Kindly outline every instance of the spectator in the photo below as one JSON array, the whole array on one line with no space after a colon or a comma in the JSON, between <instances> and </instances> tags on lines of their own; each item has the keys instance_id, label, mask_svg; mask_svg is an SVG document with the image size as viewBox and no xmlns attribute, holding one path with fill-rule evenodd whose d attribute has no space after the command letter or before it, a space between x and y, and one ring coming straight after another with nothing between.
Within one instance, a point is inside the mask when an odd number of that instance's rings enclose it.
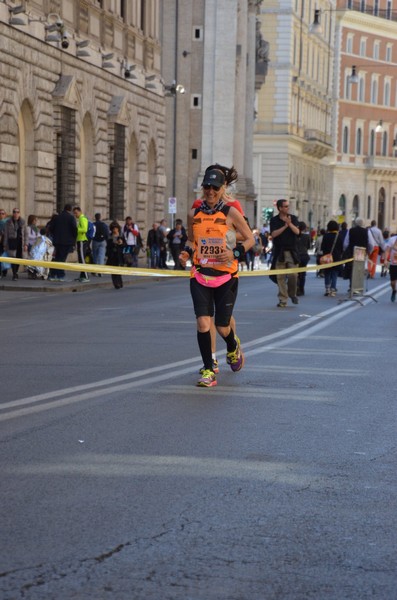
<instances>
[{"instance_id":1,"label":"spectator","mask_svg":"<svg viewBox=\"0 0 397 600\"><path fill-rule=\"evenodd\" d=\"M65 204L64 209L61 213L53 216L46 230L49 238L51 239L54 246L54 256L53 260L57 262L65 263L70 252L72 252L76 243L77 233L77 227L75 219L72 214L72 206L69 204ZM51 281L64 281L66 272L62 269L57 269L51 268L48 279Z\"/></svg>"},{"instance_id":2,"label":"spectator","mask_svg":"<svg viewBox=\"0 0 397 600\"><path fill-rule=\"evenodd\" d=\"M316 264L320 266L320 257L322 256L322 252L321 248L323 237L326 232L326 230L322 228L321 228L319 233L317 236L315 244L314 250L316 257ZM324 277L324 273L321 269L317 271L316 276L319 277Z\"/></svg>"},{"instance_id":3,"label":"spectator","mask_svg":"<svg viewBox=\"0 0 397 600\"><path fill-rule=\"evenodd\" d=\"M125 224L123 227L122 234L125 242L124 255L124 261L126 266L134 267L138 267L138 255L140 247L138 239L139 233L139 227L135 224L129 215L125 220Z\"/></svg>"},{"instance_id":4,"label":"spectator","mask_svg":"<svg viewBox=\"0 0 397 600\"><path fill-rule=\"evenodd\" d=\"M297 239L297 248L299 259L299 267L306 267L310 259L309 250L311 246L311 239L309 234L307 231L307 226L302 220L299 224L299 235ZM297 296L303 296L305 292L306 272L298 273Z\"/></svg>"},{"instance_id":5,"label":"spectator","mask_svg":"<svg viewBox=\"0 0 397 600\"><path fill-rule=\"evenodd\" d=\"M27 228L24 221L20 216L20 210L17 208L13 208L12 217L8 219L5 224L3 236L3 247L10 257L19 258L23 258L23 252L27 252L28 248L27 233ZM12 264L13 281L18 279L19 264Z\"/></svg>"},{"instance_id":6,"label":"spectator","mask_svg":"<svg viewBox=\"0 0 397 600\"><path fill-rule=\"evenodd\" d=\"M40 235L40 233L39 229L37 225L38 221L38 219L34 214L33 216L32 214L28 216L27 229L28 251L30 254L30 251L37 239Z\"/></svg>"},{"instance_id":7,"label":"spectator","mask_svg":"<svg viewBox=\"0 0 397 600\"><path fill-rule=\"evenodd\" d=\"M159 229L161 236L160 240L161 245L160 250L160 269L168 269L167 262L167 231L168 233L167 223L166 219L161 219Z\"/></svg>"},{"instance_id":8,"label":"spectator","mask_svg":"<svg viewBox=\"0 0 397 600\"><path fill-rule=\"evenodd\" d=\"M179 256L183 249L187 240L187 235L181 219L176 219L175 226L168 234L167 237L169 241L169 245L171 254L174 261L174 270L184 270L180 263Z\"/></svg>"},{"instance_id":9,"label":"spectator","mask_svg":"<svg viewBox=\"0 0 397 600\"><path fill-rule=\"evenodd\" d=\"M337 222L332 220L327 223L327 232L323 235L321 249L323 255L328 254L332 254L333 262L337 262L341 260L343 249L343 243L339 231L339 226ZM339 270L339 266L324 269L325 296L335 296L337 289L336 287Z\"/></svg>"},{"instance_id":10,"label":"spectator","mask_svg":"<svg viewBox=\"0 0 397 600\"><path fill-rule=\"evenodd\" d=\"M96 212L95 217L95 233L94 237L92 241L92 250L93 260L94 264L103 265L105 264L105 258L107 245L107 241L109 236L109 229L106 223L101 220L101 214ZM100 273L94 273L94 276L102 277Z\"/></svg>"},{"instance_id":11,"label":"spectator","mask_svg":"<svg viewBox=\"0 0 397 600\"><path fill-rule=\"evenodd\" d=\"M2 256L5 251L4 250L3 241L5 225L7 220L7 214L5 210L0 208L0 256ZM4 268L5 263L1 262L0 264L1 278L5 278L7 275L8 269Z\"/></svg>"},{"instance_id":12,"label":"spectator","mask_svg":"<svg viewBox=\"0 0 397 600\"><path fill-rule=\"evenodd\" d=\"M384 251L382 251L380 259L381 269L381 277L385 277L387 275L388 269L386 258L386 254L387 246L390 236L390 232L386 229L383 233L384 243L385 241L385 247Z\"/></svg>"},{"instance_id":13,"label":"spectator","mask_svg":"<svg viewBox=\"0 0 397 600\"><path fill-rule=\"evenodd\" d=\"M270 223L270 230L273 241L273 263L276 269L293 269L297 267L299 263L299 259L297 249L297 240L299 233L299 223L297 217L288 213L289 205L288 201L284 199L277 200L278 215L271 218ZM279 302L276 306L283 308L287 306L288 297L290 297L293 304L298 304L297 291L297 273L292 273L288 275L277 275L277 282L279 290L278 295Z\"/></svg>"},{"instance_id":14,"label":"spectator","mask_svg":"<svg viewBox=\"0 0 397 600\"><path fill-rule=\"evenodd\" d=\"M73 213L77 221L77 232L76 243L78 259L78 263L85 265L86 263L86 256L89 250L89 242L87 237L88 225L88 220L78 205L73 208ZM88 274L84 271L80 271L80 277L76 279L82 283L89 282Z\"/></svg>"},{"instance_id":15,"label":"spectator","mask_svg":"<svg viewBox=\"0 0 397 600\"><path fill-rule=\"evenodd\" d=\"M147 240L147 247L150 253L150 268L160 268L160 257L162 241L163 237L160 231L158 223L153 223L152 228L148 233Z\"/></svg>"},{"instance_id":16,"label":"spectator","mask_svg":"<svg viewBox=\"0 0 397 600\"><path fill-rule=\"evenodd\" d=\"M374 245L374 241L371 232L363 226L363 220L360 218L356 218L353 226L348 231L343 242L344 258L353 258L354 254L354 246L363 247L366 249L367 254L371 253ZM352 263L350 262L345 265L344 274L344 278L351 280L352 270Z\"/></svg>"},{"instance_id":17,"label":"spectator","mask_svg":"<svg viewBox=\"0 0 397 600\"><path fill-rule=\"evenodd\" d=\"M112 266L124 266L124 257L123 250L125 246L125 240L120 231L120 227L117 223L113 223L110 227L110 235L107 240L106 244L107 244L106 250L107 260L106 264ZM119 289L123 287L122 275L117 274L111 274L112 281L115 288Z\"/></svg>"},{"instance_id":18,"label":"spectator","mask_svg":"<svg viewBox=\"0 0 397 600\"><path fill-rule=\"evenodd\" d=\"M385 248L385 243L382 232L377 226L376 220L371 220L371 226L369 229L372 235L374 241L374 245L372 251L368 257L368 277L373 279L375 276L378 256L380 252L383 252Z\"/></svg>"}]
</instances>

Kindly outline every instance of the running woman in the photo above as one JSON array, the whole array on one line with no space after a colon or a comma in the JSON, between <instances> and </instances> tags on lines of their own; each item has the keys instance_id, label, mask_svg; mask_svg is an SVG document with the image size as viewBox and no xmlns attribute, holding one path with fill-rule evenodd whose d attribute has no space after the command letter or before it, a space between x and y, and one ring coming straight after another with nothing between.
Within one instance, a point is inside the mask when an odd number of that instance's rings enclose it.
<instances>
[{"instance_id":1,"label":"running woman","mask_svg":"<svg viewBox=\"0 0 397 600\"><path fill-rule=\"evenodd\" d=\"M210 333L211 319L215 314L215 325L218 332L225 341L227 348L227 362L235 373L244 366L244 357L239 340L230 325L230 321L238 290L238 259L246 253L255 243L253 235L244 218L236 208L227 205L225 201L226 179L222 170L215 168L206 171L202 184L204 199L199 207L190 211L188 222L188 243L179 258L185 265L189 255L192 259L190 287L197 322L197 337L204 367L197 385L203 387L212 387L217 385L216 375L213 370ZM236 235L240 237L236 244Z\"/></svg>"},{"instance_id":2,"label":"running woman","mask_svg":"<svg viewBox=\"0 0 397 600\"><path fill-rule=\"evenodd\" d=\"M216 163L207 167L206 172L213 169L222 171L225 177L225 182L226 188L223 195L223 199L226 204L235 208L244 216L244 211L239 201L230 195L229 190L233 183L237 181L238 174L234 166L228 167ZM212 360L212 369L216 375L219 373L219 364L216 355L216 338L217 332L212 318L210 330L211 336ZM202 197L195 200L191 208L194 209L200 207L203 201ZM235 333L236 333L236 325L234 317L232 315L230 323ZM204 371L204 366L200 369L200 373Z\"/></svg>"}]
</instances>

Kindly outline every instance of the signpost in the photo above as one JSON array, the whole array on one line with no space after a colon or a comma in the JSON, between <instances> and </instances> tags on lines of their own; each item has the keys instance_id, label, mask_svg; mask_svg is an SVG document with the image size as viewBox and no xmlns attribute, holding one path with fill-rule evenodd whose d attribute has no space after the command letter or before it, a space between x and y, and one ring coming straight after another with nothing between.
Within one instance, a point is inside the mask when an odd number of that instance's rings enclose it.
<instances>
[{"instance_id":1,"label":"signpost","mask_svg":"<svg viewBox=\"0 0 397 600\"><path fill-rule=\"evenodd\" d=\"M168 202L168 214L171 215L171 227L173 230L174 226L174 215L176 214L177 210L177 198L175 197L169 197Z\"/></svg>"}]
</instances>

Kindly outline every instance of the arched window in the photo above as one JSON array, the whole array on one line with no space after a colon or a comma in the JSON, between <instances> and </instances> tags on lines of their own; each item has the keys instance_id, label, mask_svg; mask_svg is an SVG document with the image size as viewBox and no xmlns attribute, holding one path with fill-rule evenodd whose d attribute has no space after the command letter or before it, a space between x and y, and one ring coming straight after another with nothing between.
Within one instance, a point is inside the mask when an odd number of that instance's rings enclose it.
<instances>
[{"instance_id":1,"label":"arched window","mask_svg":"<svg viewBox=\"0 0 397 600\"><path fill-rule=\"evenodd\" d=\"M349 151L349 129L346 125L343 130L343 153L347 154Z\"/></svg>"},{"instance_id":2,"label":"arched window","mask_svg":"<svg viewBox=\"0 0 397 600\"><path fill-rule=\"evenodd\" d=\"M386 106L390 106L390 82L388 81L385 82L384 91L384 105Z\"/></svg>"},{"instance_id":3,"label":"arched window","mask_svg":"<svg viewBox=\"0 0 397 600\"><path fill-rule=\"evenodd\" d=\"M339 199L339 210L341 215L344 216L345 216L346 212L346 198L344 194L341 194L340 198Z\"/></svg>"},{"instance_id":4,"label":"arched window","mask_svg":"<svg viewBox=\"0 0 397 600\"><path fill-rule=\"evenodd\" d=\"M359 78L358 91L358 98L359 102L364 102L365 100L365 81L363 76L360 76Z\"/></svg>"},{"instance_id":5,"label":"arched window","mask_svg":"<svg viewBox=\"0 0 397 600\"><path fill-rule=\"evenodd\" d=\"M368 195L367 200L367 218L368 220L371 219L371 197L372 196Z\"/></svg>"},{"instance_id":6,"label":"arched window","mask_svg":"<svg viewBox=\"0 0 397 600\"><path fill-rule=\"evenodd\" d=\"M358 195L355 195L353 199L352 210L353 217L354 219L358 217L359 215L360 206L359 197Z\"/></svg>"},{"instance_id":7,"label":"arched window","mask_svg":"<svg viewBox=\"0 0 397 600\"><path fill-rule=\"evenodd\" d=\"M382 154L383 156L387 156L388 154L388 135L386 131L383 132L382 141Z\"/></svg>"},{"instance_id":8,"label":"arched window","mask_svg":"<svg viewBox=\"0 0 397 600\"><path fill-rule=\"evenodd\" d=\"M371 130L370 135L370 153L369 151L370 156L374 156L375 152L375 134L374 130Z\"/></svg>"},{"instance_id":9,"label":"arched window","mask_svg":"<svg viewBox=\"0 0 397 600\"><path fill-rule=\"evenodd\" d=\"M357 129L356 138L356 153L357 155L361 155L362 153L362 132L361 128L359 128Z\"/></svg>"},{"instance_id":10,"label":"arched window","mask_svg":"<svg viewBox=\"0 0 397 600\"><path fill-rule=\"evenodd\" d=\"M371 83L371 103L373 104L377 104L378 102L378 81L376 77L373 77Z\"/></svg>"}]
</instances>

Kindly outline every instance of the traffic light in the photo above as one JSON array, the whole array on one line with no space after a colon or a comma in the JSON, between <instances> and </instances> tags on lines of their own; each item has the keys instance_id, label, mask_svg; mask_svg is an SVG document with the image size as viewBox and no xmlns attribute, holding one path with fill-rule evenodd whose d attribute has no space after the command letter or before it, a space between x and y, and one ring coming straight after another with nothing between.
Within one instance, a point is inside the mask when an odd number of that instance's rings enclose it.
<instances>
[{"instance_id":1,"label":"traffic light","mask_svg":"<svg viewBox=\"0 0 397 600\"><path fill-rule=\"evenodd\" d=\"M273 216L274 211L273 208L263 208L262 211L262 217L264 221L269 222L270 220Z\"/></svg>"}]
</instances>

